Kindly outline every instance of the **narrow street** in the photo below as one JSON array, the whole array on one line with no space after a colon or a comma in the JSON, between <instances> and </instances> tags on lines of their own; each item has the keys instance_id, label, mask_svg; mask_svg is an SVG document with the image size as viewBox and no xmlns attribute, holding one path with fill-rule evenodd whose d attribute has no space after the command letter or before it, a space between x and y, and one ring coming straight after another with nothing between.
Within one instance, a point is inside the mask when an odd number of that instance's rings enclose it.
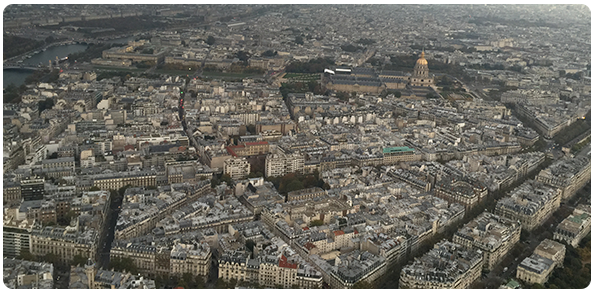
<instances>
[{"instance_id":1,"label":"narrow street","mask_svg":"<svg viewBox=\"0 0 596 293\"><path fill-rule=\"evenodd\" d=\"M115 228L117 221L121 208L123 197L118 194L118 190L111 193L110 200L110 205L108 214L104 224L100 233L100 237L98 242L97 253L96 261L99 267L104 269L108 269L110 258L110 251L112 243L114 239L114 234Z\"/></svg>"}]
</instances>

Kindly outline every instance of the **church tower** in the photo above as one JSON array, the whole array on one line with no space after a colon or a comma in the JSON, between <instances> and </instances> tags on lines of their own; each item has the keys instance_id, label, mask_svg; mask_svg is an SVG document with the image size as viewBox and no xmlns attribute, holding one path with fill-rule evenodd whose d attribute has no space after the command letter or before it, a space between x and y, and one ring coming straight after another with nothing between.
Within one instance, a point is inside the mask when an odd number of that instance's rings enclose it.
<instances>
[{"instance_id":1,"label":"church tower","mask_svg":"<svg viewBox=\"0 0 596 293\"><path fill-rule=\"evenodd\" d=\"M85 272L87 277L88 283L88 285L87 283L89 289L94 289L95 285L95 278L96 272L95 267L95 263L89 258L87 262L84 267L85 267Z\"/></svg>"},{"instance_id":2,"label":"church tower","mask_svg":"<svg viewBox=\"0 0 596 293\"><path fill-rule=\"evenodd\" d=\"M412 75L410 78L410 86L422 86L427 87L433 84L433 80L429 75L428 63L425 58L425 54L422 50L420 57L416 62Z\"/></svg>"}]
</instances>

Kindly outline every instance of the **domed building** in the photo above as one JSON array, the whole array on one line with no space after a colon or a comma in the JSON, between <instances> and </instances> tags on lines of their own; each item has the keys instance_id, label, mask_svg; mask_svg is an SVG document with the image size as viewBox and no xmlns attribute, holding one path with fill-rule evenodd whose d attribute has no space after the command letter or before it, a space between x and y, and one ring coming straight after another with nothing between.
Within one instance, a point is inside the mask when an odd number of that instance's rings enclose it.
<instances>
[{"instance_id":1,"label":"domed building","mask_svg":"<svg viewBox=\"0 0 596 293\"><path fill-rule=\"evenodd\" d=\"M422 50L420 57L416 62L412 75L409 79L409 84L412 86L418 86L427 87L433 85L433 78L429 76L428 62L425 58L425 54Z\"/></svg>"}]
</instances>

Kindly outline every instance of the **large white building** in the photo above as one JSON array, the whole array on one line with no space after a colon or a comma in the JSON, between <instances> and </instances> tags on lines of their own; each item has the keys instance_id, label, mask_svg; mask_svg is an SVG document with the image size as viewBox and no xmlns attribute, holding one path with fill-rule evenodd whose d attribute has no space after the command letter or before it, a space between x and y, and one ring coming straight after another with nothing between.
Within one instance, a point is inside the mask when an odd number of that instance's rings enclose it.
<instances>
[{"instance_id":1,"label":"large white building","mask_svg":"<svg viewBox=\"0 0 596 293\"><path fill-rule=\"evenodd\" d=\"M591 214L587 212L577 209L575 209L572 215L570 215L559 224L556 229L553 235L553 238L562 242L564 242L574 247L578 246L580 241L591 231Z\"/></svg>"},{"instance_id":2,"label":"large white building","mask_svg":"<svg viewBox=\"0 0 596 293\"><path fill-rule=\"evenodd\" d=\"M224 174L228 174L233 180L241 179L247 176L250 172L250 165L246 158L242 157L233 157L224 161Z\"/></svg>"},{"instance_id":3,"label":"large white building","mask_svg":"<svg viewBox=\"0 0 596 293\"><path fill-rule=\"evenodd\" d=\"M276 154L270 154L266 157L265 164L265 177L273 177L282 176L289 173L302 173L304 166L305 160L303 155L297 152L291 154L287 154L280 151Z\"/></svg>"}]
</instances>

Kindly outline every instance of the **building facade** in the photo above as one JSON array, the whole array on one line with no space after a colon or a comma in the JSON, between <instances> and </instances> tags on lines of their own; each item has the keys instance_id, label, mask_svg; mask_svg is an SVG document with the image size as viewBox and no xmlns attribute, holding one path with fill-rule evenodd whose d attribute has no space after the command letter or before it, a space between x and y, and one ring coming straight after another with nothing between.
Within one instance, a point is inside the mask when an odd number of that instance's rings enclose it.
<instances>
[{"instance_id":1,"label":"building facade","mask_svg":"<svg viewBox=\"0 0 596 293\"><path fill-rule=\"evenodd\" d=\"M484 255L484 269L491 272L495 266L500 262L519 240L521 232L521 225L515 221L486 212L485 212L462 227L453 236L453 242L461 245L468 249L478 249L482 251Z\"/></svg>"},{"instance_id":2,"label":"building facade","mask_svg":"<svg viewBox=\"0 0 596 293\"><path fill-rule=\"evenodd\" d=\"M400 288L419 289L462 289L469 288L471 284L480 278L484 261L483 254L481 250L469 250L461 245L445 240L435 245L433 249L421 257L414 260L414 262L404 267L401 272L399 286Z\"/></svg>"},{"instance_id":3,"label":"building facade","mask_svg":"<svg viewBox=\"0 0 596 293\"><path fill-rule=\"evenodd\" d=\"M433 84L434 82L432 77L429 77L428 61L425 59L425 55L424 51L422 51L419 59L417 60L413 70L412 75L409 79L409 84L412 86L420 86L427 87Z\"/></svg>"},{"instance_id":4,"label":"building facade","mask_svg":"<svg viewBox=\"0 0 596 293\"><path fill-rule=\"evenodd\" d=\"M265 177L276 177L285 175L289 173L302 173L304 168L305 161L304 156L298 152L288 154L281 152L276 153L278 154L271 154L267 155L265 162Z\"/></svg>"},{"instance_id":5,"label":"building facade","mask_svg":"<svg viewBox=\"0 0 596 293\"><path fill-rule=\"evenodd\" d=\"M236 180L241 179L247 176L250 172L250 165L246 158L230 158L224 162L224 168L223 173L229 175L232 179Z\"/></svg>"},{"instance_id":6,"label":"building facade","mask_svg":"<svg viewBox=\"0 0 596 293\"><path fill-rule=\"evenodd\" d=\"M499 200L495 208L495 214L514 220L520 221L523 229L530 231L542 224L553 212L557 210L560 204L561 192L559 189L552 188L540 182L532 180L528 180L511 192L510 197L506 197Z\"/></svg>"},{"instance_id":7,"label":"building facade","mask_svg":"<svg viewBox=\"0 0 596 293\"><path fill-rule=\"evenodd\" d=\"M565 219L557 226L553 236L554 239L568 244L574 247L577 247L582 239L591 231L591 214L587 212L575 209L572 215L570 215Z\"/></svg>"}]
</instances>

